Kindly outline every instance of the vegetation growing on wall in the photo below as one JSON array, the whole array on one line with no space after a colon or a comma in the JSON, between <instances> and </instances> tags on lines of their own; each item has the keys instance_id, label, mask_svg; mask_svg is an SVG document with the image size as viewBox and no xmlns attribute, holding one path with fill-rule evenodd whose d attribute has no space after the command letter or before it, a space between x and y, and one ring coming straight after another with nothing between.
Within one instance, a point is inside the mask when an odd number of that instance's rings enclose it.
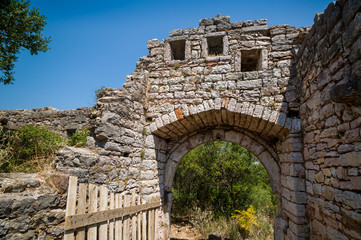
<instances>
[{"instance_id":1,"label":"vegetation growing on wall","mask_svg":"<svg viewBox=\"0 0 361 240\"><path fill-rule=\"evenodd\" d=\"M15 130L11 130L5 127L0 127L0 172L37 172L42 170L44 166L50 164L57 150L66 145L74 146L78 147L85 146L86 141L86 137L90 135L90 131L86 129L77 130L69 139L63 137L49 130L45 127L36 125L28 125Z\"/></svg>"},{"instance_id":2,"label":"vegetation growing on wall","mask_svg":"<svg viewBox=\"0 0 361 240\"><path fill-rule=\"evenodd\" d=\"M177 170L173 185L174 202L173 209L173 216L178 217L190 217L194 224L199 226L204 234L208 234L223 229L223 237L237 238L250 237L254 235L262 236L262 240L272 235L272 223L278 207L278 202L272 191L266 170L256 157L243 147L227 142L211 142L199 146L188 153L183 159ZM210 215L201 219L205 215Z\"/></svg>"},{"instance_id":3,"label":"vegetation growing on wall","mask_svg":"<svg viewBox=\"0 0 361 240\"><path fill-rule=\"evenodd\" d=\"M84 128L82 129L77 129L75 133L69 137L69 145L72 146L78 147L82 147L86 146L86 139L89 135L90 137L90 130Z\"/></svg>"}]
</instances>

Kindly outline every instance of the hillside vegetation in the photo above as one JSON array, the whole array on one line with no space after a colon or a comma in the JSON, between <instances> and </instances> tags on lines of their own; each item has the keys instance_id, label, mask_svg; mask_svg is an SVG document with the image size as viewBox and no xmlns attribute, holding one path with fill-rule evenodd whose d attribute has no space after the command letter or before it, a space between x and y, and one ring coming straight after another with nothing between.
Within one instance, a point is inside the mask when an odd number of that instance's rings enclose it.
<instances>
[{"instance_id":1,"label":"hillside vegetation","mask_svg":"<svg viewBox=\"0 0 361 240\"><path fill-rule=\"evenodd\" d=\"M11 130L5 127L0 127L0 173L19 172L39 172L46 166L51 164L57 150L66 145L80 147L86 145L86 137L90 135L89 130L85 129L77 130L73 135L68 138L63 137L60 135L51 131L44 126L32 125L27 125L15 130Z\"/></svg>"}]
</instances>

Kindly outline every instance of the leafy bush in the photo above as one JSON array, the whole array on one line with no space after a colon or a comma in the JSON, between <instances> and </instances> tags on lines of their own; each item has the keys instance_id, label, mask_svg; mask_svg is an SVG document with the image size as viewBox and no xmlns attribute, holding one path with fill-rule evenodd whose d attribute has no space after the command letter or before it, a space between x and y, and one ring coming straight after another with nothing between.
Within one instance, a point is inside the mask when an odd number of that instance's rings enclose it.
<instances>
[{"instance_id":1,"label":"leafy bush","mask_svg":"<svg viewBox=\"0 0 361 240\"><path fill-rule=\"evenodd\" d=\"M102 90L106 87L102 86L100 87L102 88L97 89L96 88L94 92L95 96L95 101L97 102L98 99L102 97Z\"/></svg>"},{"instance_id":2,"label":"leafy bush","mask_svg":"<svg viewBox=\"0 0 361 240\"><path fill-rule=\"evenodd\" d=\"M0 128L0 172L5 172L22 171L27 172L38 171L44 163L44 160L51 156L60 148L66 144L66 140L59 135L46 129L47 128L36 125L28 125L15 130L10 130L6 128Z\"/></svg>"},{"instance_id":3,"label":"leafy bush","mask_svg":"<svg viewBox=\"0 0 361 240\"><path fill-rule=\"evenodd\" d=\"M90 131L88 129L84 128L82 129L77 129L75 133L74 134L70 136L69 141L69 145L72 146L78 147L82 147L86 146L86 139L89 135L90 137Z\"/></svg>"}]
</instances>

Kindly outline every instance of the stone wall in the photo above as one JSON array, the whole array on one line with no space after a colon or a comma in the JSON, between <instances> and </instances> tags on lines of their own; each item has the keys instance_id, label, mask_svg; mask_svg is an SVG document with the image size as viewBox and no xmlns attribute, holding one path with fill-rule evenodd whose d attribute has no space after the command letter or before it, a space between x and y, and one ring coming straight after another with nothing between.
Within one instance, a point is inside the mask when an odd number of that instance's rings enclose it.
<instances>
[{"instance_id":1,"label":"stone wall","mask_svg":"<svg viewBox=\"0 0 361 240\"><path fill-rule=\"evenodd\" d=\"M190 104L197 105L208 99L223 98L234 98L240 102L250 102L274 109L286 113L293 111L298 111L298 105L296 101L294 92L295 72L292 66L293 56L299 43L307 32L308 28L298 28L285 25L281 25L268 27L265 18L253 21L230 22L230 18L218 15L217 17L200 20L198 28L179 29L169 32L170 37L161 41L155 40L149 40L148 45L150 53L147 57L143 57L138 64L139 68L149 71L148 82L147 115L154 118L174 110L181 104ZM177 60L172 57L172 43L183 40L185 47L185 60ZM213 38L221 38L223 45L223 51L218 56L209 53L208 41ZM247 58L254 57L257 64L254 69L250 68L246 69L247 65Z\"/></svg>"},{"instance_id":2,"label":"stone wall","mask_svg":"<svg viewBox=\"0 0 361 240\"><path fill-rule=\"evenodd\" d=\"M307 202L307 210L310 221L311 239L361 239L361 142L360 131L361 127L360 88L361 71L361 1L351 1L338 1L330 3L323 14L316 14L315 23L306 37L298 55L297 70L300 82L300 114L302 122L304 137L304 157L306 169L306 181L308 197Z\"/></svg>"},{"instance_id":3,"label":"stone wall","mask_svg":"<svg viewBox=\"0 0 361 240\"><path fill-rule=\"evenodd\" d=\"M25 109L9 111L0 111L0 126L6 126L11 129L16 129L25 125L41 125L46 126L58 133L64 136L70 135L76 131L76 129L86 128L91 129L93 124L91 122L93 108L81 108L74 110L66 110L60 111L54 108L50 107L45 107L43 108L27 110Z\"/></svg>"},{"instance_id":4,"label":"stone wall","mask_svg":"<svg viewBox=\"0 0 361 240\"><path fill-rule=\"evenodd\" d=\"M13 173L11 174L0 174L0 187L1 191L0 204L0 239L16 240L20 239L24 240L39 239L62 239L64 232L64 228L63 224L65 216L66 196L68 177L67 175L51 174L44 174L46 177L36 174Z\"/></svg>"}]
</instances>

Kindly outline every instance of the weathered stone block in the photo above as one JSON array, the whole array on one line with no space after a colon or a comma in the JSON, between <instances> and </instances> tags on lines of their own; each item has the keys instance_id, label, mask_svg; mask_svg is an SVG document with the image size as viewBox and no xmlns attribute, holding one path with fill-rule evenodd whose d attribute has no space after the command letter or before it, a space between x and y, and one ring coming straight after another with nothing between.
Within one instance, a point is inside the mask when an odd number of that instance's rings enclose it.
<instances>
[{"instance_id":1,"label":"weathered stone block","mask_svg":"<svg viewBox=\"0 0 361 240\"><path fill-rule=\"evenodd\" d=\"M308 238L309 236L309 226L307 225L302 225L296 224L291 221L289 223L289 227L294 234L299 238L299 237Z\"/></svg>"},{"instance_id":2,"label":"weathered stone block","mask_svg":"<svg viewBox=\"0 0 361 240\"><path fill-rule=\"evenodd\" d=\"M284 208L286 210L293 215L297 217L302 217L306 216L306 206L304 205L293 203L284 199L283 198L282 205Z\"/></svg>"},{"instance_id":3,"label":"weathered stone block","mask_svg":"<svg viewBox=\"0 0 361 240\"><path fill-rule=\"evenodd\" d=\"M281 176L281 183L282 185L290 190L297 191L305 192L306 190L305 180L297 177L285 176Z\"/></svg>"},{"instance_id":4,"label":"weathered stone block","mask_svg":"<svg viewBox=\"0 0 361 240\"><path fill-rule=\"evenodd\" d=\"M251 89L258 88L262 87L262 80L248 80L244 81L237 81L237 88L240 89Z\"/></svg>"}]
</instances>

